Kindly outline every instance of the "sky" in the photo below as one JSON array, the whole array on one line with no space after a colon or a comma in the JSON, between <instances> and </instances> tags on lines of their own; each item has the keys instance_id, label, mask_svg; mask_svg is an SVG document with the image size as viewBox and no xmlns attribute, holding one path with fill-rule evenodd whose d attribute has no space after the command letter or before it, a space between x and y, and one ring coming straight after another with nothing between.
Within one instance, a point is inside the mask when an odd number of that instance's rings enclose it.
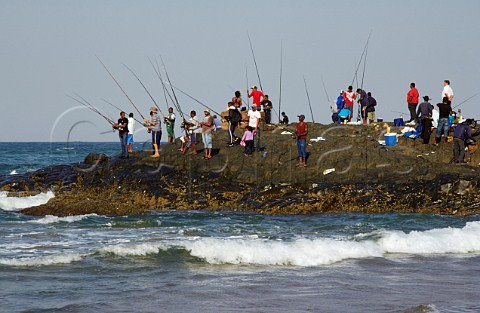
<instances>
[{"instance_id":1,"label":"sky","mask_svg":"<svg viewBox=\"0 0 480 313\"><path fill-rule=\"evenodd\" d=\"M146 92L123 64L134 70L164 112L167 108L160 82L148 60L163 59L173 84L220 113L238 88L244 97L248 86L259 84L248 39L250 35L263 88L277 111L280 94L280 55L283 51L281 108L294 122L297 114L305 114L312 121L303 80L305 76L315 122L330 123L329 103L322 84L323 80L331 103L351 83L368 36L371 31L364 73L361 65L358 76L364 76L364 90L371 91L377 102L377 116L391 121L402 113L408 115L406 96L411 82L415 82L421 95L431 96L433 104L439 102L444 80L449 79L455 95L452 105L456 105L480 91L479 33L480 29L480 0L445 1L441 0L363 1L218 0L134 1L70 0L14 1L0 0L0 30L2 41L0 51L1 121L0 141L116 141L119 137L102 117L83 107L68 97L78 93L107 115L118 120L118 111L100 99L106 99L126 111L139 115L97 60L96 55L103 61L144 116L148 116L149 109L153 104ZM480 95L460 105L463 116L479 118ZM178 94L180 105L184 113L194 109L202 116L203 107L186 97ZM137 125L136 140L149 140L147 132Z\"/></svg>"}]
</instances>

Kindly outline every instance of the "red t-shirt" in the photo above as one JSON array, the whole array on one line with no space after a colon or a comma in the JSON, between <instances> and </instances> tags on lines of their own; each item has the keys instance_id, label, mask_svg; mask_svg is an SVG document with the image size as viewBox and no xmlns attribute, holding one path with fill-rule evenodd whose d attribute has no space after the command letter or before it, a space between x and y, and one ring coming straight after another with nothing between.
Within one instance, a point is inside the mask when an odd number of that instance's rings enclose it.
<instances>
[{"instance_id":1,"label":"red t-shirt","mask_svg":"<svg viewBox=\"0 0 480 313\"><path fill-rule=\"evenodd\" d=\"M414 87L415 88L411 88L407 95L407 103L418 104L419 100L418 102L419 95L418 90Z\"/></svg>"},{"instance_id":2,"label":"red t-shirt","mask_svg":"<svg viewBox=\"0 0 480 313\"><path fill-rule=\"evenodd\" d=\"M298 136L297 139L304 140L307 138L307 123L304 122L300 122L296 124L296 133L299 134L304 134L306 135Z\"/></svg>"},{"instance_id":3,"label":"red t-shirt","mask_svg":"<svg viewBox=\"0 0 480 313\"><path fill-rule=\"evenodd\" d=\"M260 107L261 105L261 97L264 97L264 95L261 91L255 90L254 90L250 93L249 98L252 97L253 97L253 103L256 104L257 107Z\"/></svg>"}]
</instances>

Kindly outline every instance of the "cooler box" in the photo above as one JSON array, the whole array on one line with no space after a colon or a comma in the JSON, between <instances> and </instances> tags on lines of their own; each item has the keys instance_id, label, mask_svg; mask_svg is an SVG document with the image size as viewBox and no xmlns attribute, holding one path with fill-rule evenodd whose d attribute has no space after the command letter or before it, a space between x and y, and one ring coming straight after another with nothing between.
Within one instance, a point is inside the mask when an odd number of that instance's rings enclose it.
<instances>
[{"instance_id":1,"label":"cooler box","mask_svg":"<svg viewBox=\"0 0 480 313\"><path fill-rule=\"evenodd\" d=\"M386 146L396 146L397 138L396 134L394 133L388 133L384 135L385 143Z\"/></svg>"},{"instance_id":2,"label":"cooler box","mask_svg":"<svg viewBox=\"0 0 480 313\"><path fill-rule=\"evenodd\" d=\"M400 127L401 126L405 126L403 118L396 118L398 119L394 119L394 126Z\"/></svg>"}]
</instances>

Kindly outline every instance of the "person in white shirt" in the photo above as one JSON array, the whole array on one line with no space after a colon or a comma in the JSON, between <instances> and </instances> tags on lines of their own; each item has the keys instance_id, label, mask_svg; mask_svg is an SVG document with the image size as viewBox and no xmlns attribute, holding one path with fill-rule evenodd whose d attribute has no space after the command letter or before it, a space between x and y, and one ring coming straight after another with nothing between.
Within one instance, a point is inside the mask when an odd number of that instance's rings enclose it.
<instances>
[{"instance_id":1,"label":"person in white shirt","mask_svg":"<svg viewBox=\"0 0 480 313\"><path fill-rule=\"evenodd\" d=\"M447 97L451 105L451 102L453 98L454 94L452 89L450 85L450 81L448 80L444 80L444 87L443 89L441 98L443 99L443 97Z\"/></svg>"},{"instance_id":2,"label":"person in white shirt","mask_svg":"<svg viewBox=\"0 0 480 313\"><path fill-rule=\"evenodd\" d=\"M256 144L257 148L259 148L260 144L260 132L259 125L261 117L261 113L257 110L257 108L254 104L248 112L247 115L249 118L249 122L248 126L249 126L253 128L255 137L257 137Z\"/></svg>"},{"instance_id":3,"label":"person in white shirt","mask_svg":"<svg viewBox=\"0 0 480 313\"><path fill-rule=\"evenodd\" d=\"M128 153L132 153L133 151L133 145L134 141L133 136L135 128L135 122L133 113L129 113L128 122L128 132L127 141L128 149Z\"/></svg>"}]
</instances>

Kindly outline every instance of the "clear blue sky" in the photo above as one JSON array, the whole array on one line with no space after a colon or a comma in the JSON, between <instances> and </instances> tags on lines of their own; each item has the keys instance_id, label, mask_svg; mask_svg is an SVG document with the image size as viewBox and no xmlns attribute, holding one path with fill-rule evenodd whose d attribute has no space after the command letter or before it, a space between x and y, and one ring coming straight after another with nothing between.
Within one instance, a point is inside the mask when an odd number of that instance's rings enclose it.
<instances>
[{"instance_id":1,"label":"clear blue sky","mask_svg":"<svg viewBox=\"0 0 480 313\"><path fill-rule=\"evenodd\" d=\"M157 58L162 54L173 83L218 111L222 111L232 96L232 87L246 93L245 66L248 70L249 84L258 84L248 41L247 31L252 38L263 87L277 107L279 93L280 45L283 41L283 77L282 108L294 121L297 114L303 113L311 120L302 76L306 77L316 122L330 123L330 113L322 84L322 76L331 100L350 84L369 32L373 30L369 46L364 86L378 101L377 115L391 121L397 114L391 111L409 112L405 101L410 82L416 82L421 95L429 95L435 103L439 102L444 79L450 79L455 94L454 105L480 91L479 33L480 29L480 1L421 1L417 0L391 1L183 1L11 1L1 0L0 25L2 42L0 51L1 123L0 141L65 141L70 129L71 140L102 141L118 140L115 133L99 134L109 129L108 124L90 110L78 109L66 112L78 104L65 96L74 92L83 96L116 119L119 113L99 99L104 98L129 111L136 112L96 59L96 54L104 61L145 115L152 104L147 95L135 79L121 64L126 64L136 71L163 109L165 105L159 81L146 57ZM465 116L478 118L480 96L461 106ZM195 109L201 114L202 107L185 97L179 98L183 111ZM145 131L136 136L139 140L148 138Z\"/></svg>"}]
</instances>

